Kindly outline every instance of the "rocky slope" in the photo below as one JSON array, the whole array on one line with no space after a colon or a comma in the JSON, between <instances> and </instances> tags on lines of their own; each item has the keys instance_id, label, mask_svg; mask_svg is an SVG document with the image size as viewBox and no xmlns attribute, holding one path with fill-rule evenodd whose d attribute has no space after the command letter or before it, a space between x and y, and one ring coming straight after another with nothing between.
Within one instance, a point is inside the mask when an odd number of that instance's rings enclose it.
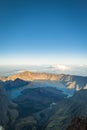
<instances>
[{"instance_id":1,"label":"rocky slope","mask_svg":"<svg viewBox=\"0 0 87 130\"><path fill-rule=\"evenodd\" d=\"M21 79L17 78L18 79L13 80L15 81L11 80L7 80L7 81L3 83L3 87L4 86L6 90L10 90L18 88L25 86L29 84L30 83Z\"/></svg>"},{"instance_id":2,"label":"rocky slope","mask_svg":"<svg viewBox=\"0 0 87 130\"><path fill-rule=\"evenodd\" d=\"M10 127L12 125L18 116L18 111L16 109L17 105L15 104L10 100L8 98L5 90L4 87L0 86L0 126L2 126L6 129L8 129L8 125L10 122Z\"/></svg>"},{"instance_id":3,"label":"rocky slope","mask_svg":"<svg viewBox=\"0 0 87 130\"><path fill-rule=\"evenodd\" d=\"M18 105L19 103L19 108L18 108L21 113L19 114L23 116L22 117L20 116L21 121L20 119L18 122L15 126L19 130L21 130L25 128L28 130L28 128L38 130L75 130L75 128L77 128L76 130L86 130L86 123L85 119L87 118L87 90L81 90L75 93L73 97L66 99L68 98L65 98L61 97L61 91L57 92L54 88L49 88L49 87L47 88L35 88L33 92L33 89L30 90L28 89L23 92L23 95L19 96L15 101ZM27 111L28 108L28 113L26 113ZM75 123L73 120L75 119ZM84 129L81 128L83 127ZM29 112L30 110L30 114ZM24 116L23 114L24 112ZM28 118L27 116L28 114ZM77 118L77 122L76 120ZM74 127L73 125L74 123ZM73 124L72 122L73 121Z\"/></svg>"},{"instance_id":4,"label":"rocky slope","mask_svg":"<svg viewBox=\"0 0 87 130\"><path fill-rule=\"evenodd\" d=\"M68 130L87 130L87 119L83 119L75 117L72 121L71 124L67 129Z\"/></svg>"},{"instance_id":5,"label":"rocky slope","mask_svg":"<svg viewBox=\"0 0 87 130\"><path fill-rule=\"evenodd\" d=\"M58 103L57 105L54 113L50 118L48 122L49 122L45 130L66 130L69 125L71 124L71 120L76 117L81 118L79 119L83 119L87 118L87 90L81 90L77 92L76 92L73 97L72 97L68 99L63 100L63 101Z\"/></svg>"}]
</instances>

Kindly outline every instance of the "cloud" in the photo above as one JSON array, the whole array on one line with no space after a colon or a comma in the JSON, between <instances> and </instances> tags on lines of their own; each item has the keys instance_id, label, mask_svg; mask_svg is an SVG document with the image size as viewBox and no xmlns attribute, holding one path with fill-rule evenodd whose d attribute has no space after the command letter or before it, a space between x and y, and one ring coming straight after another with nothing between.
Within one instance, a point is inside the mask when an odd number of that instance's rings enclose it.
<instances>
[{"instance_id":1,"label":"cloud","mask_svg":"<svg viewBox=\"0 0 87 130\"><path fill-rule=\"evenodd\" d=\"M64 65L60 64L58 65L54 65L54 68L57 70L65 71L70 69L71 67L67 65Z\"/></svg>"}]
</instances>

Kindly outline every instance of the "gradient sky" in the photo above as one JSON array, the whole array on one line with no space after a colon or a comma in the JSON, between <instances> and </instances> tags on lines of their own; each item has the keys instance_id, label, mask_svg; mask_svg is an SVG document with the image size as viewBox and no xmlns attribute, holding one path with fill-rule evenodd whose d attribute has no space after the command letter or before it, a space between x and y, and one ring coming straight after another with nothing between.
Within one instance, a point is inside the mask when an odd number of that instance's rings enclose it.
<instances>
[{"instance_id":1,"label":"gradient sky","mask_svg":"<svg viewBox=\"0 0 87 130\"><path fill-rule=\"evenodd\" d=\"M0 65L5 64L3 65L10 64L87 64L87 1L85 0L0 0Z\"/></svg>"}]
</instances>

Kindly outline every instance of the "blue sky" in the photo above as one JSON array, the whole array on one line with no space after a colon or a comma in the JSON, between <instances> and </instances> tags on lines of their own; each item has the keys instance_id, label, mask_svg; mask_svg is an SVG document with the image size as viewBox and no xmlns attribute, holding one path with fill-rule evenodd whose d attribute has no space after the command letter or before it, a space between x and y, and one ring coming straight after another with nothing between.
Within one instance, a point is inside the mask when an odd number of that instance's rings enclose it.
<instances>
[{"instance_id":1,"label":"blue sky","mask_svg":"<svg viewBox=\"0 0 87 130\"><path fill-rule=\"evenodd\" d=\"M0 65L5 64L3 65L12 64L87 64L87 4L86 0L0 0Z\"/></svg>"}]
</instances>

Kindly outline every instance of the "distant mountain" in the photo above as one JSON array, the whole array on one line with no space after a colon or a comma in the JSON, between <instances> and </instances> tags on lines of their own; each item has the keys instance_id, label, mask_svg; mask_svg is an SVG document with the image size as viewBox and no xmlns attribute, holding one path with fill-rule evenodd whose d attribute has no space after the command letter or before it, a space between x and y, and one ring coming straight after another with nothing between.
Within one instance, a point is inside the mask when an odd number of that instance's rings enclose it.
<instances>
[{"instance_id":1,"label":"distant mountain","mask_svg":"<svg viewBox=\"0 0 87 130\"><path fill-rule=\"evenodd\" d=\"M14 80L18 78L19 78L23 80L29 80L27 81L32 80L30 81L35 80L57 80L62 79L60 78L64 75L60 74L61 75L56 74L58 75L54 74L45 73L31 72L29 71L25 71L20 73L7 77L8 78L2 78L2 80Z\"/></svg>"},{"instance_id":2,"label":"distant mountain","mask_svg":"<svg viewBox=\"0 0 87 130\"><path fill-rule=\"evenodd\" d=\"M23 72L10 76L6 78L0 78L1 81L15 81L16 83L16 79L20 79L24 81L38 81L36 80L40 81L38 80L42 81L40 80L45 81L52 81L51 83L51 85L53 81L54 82L56 83L56 87L58 83L62 83L62 85L63 85L70 89L75 88L77 90L79 90L83 88L86 89L87 87L87 75L86 77L82 76L67 75L61 74L53 74L45 73L41 73L26 71L24 72Z\"/></svg>"}]
</instances>

